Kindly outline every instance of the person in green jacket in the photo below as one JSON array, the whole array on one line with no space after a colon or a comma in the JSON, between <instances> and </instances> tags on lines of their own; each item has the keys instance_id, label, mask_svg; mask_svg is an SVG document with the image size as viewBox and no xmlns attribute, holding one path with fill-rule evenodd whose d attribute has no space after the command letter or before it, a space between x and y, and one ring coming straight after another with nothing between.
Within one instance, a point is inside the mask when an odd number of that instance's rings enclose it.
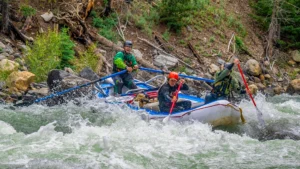
<instances>
[{"instance_id":1,"label":"person in green jacket","mask_svg":"<svg viewBox=\"0 0 300 169\"><path fill-rule=\"evenodd\" d=\"M246 92L245 90L241 88L240 84L239 84L237 79L233 78L231 74L234 64L238 64L240 60L236 59L235 58L234 63L225 63L224 65L224 69L219 72L218 71L215 75L215 81L213 84L213 88L211 92L212 93L207 94L205 98L205 104L208 103L218 100L219 100L223 99L228 100L232 91L237 92L235 93L245 94Z\"/></svg>"},{"instance_id":2,"label":"person in green jacket","mask_svg":"<svg viewBox=\"0 0 300 169\"><path fill-rule=\"evenodd\" d=\"M138 69L138 65L136 60L134 56L131 54L132 46L132 41L125 41L123 46L124 50L119 52L114 56L113 63L113 73L115 73L126 69L128 71L125 73L120 75L113 78L115 83L114 90L115 94L122 94L122 89L124 85L128 88L131 89L136 89L137 87L134 82L134 80L131 74L132 71L136 71Z\"/></svg>"}]
</instances>

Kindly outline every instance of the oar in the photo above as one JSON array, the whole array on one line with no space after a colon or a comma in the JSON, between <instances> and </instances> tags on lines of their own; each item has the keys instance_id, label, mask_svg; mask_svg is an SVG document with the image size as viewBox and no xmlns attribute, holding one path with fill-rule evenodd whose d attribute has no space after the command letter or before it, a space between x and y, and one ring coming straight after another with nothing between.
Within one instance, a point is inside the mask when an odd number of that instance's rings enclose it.
<instances>
[{"instance_id":1,"label":"oar","mask_svg":"<svg viewBox=\"0 0 300 169\"><path fill-rule=\"evenodd\" d=\"M242 77L244 83L248 94L252 101L252 102L256 109L257 115L257 117L261 126L264 127L265 127L265 123L262 117L263 116L262 112L258 109L256 104L249 89L248 85L244 77L244 76L243 72L239 63L237 65L240 73Z\"/></svg>"},{"instance_id":2,"label":"oar","mask_svg":"<svg viewBox=\"0 0 300 169\"><path fill-rule=\"evenodd\" d=\"M117 76L126 72L128 70L124 70L119 72L118 72L101 78L78 86L71 88L58 92L54 93L44 97L36 99L36 100L29 102L21 103L13 105L15 106L28 106L35 103L38 103L45 100L55 97L59 96L77 89L88 86L95 83L109 78Z\"/></svg>"},{"instance_id":3,"label":"oar","mask_svg":"<svg viewBox=\"0 0 300 169\"><path fill-rule=\"evenodd\" d=\"M179 76L183 78L187 78L196 80L203 81L210 83L213 83L214 81L215 80L207 79L200 77L190 76L182 74L178 74ZM168 71L165 71L153 69L141 67L138 69L142 70L155 73L167 74L171 72Z\"/></svg>"},{"instance_id":4,"label":"oar","mask_svg":"<svg viewBox=\"0 0 300 169\"><path fill-rule=\"evenodd\" d=\"M170 115L171 115L176 102L177 101L173 101L170 109L169 115L163 119L163 123L167 123L169 121L170 117ZM175 94L176 95L172 97L175 97L177 98L179 92L182 85L182 82L180 82L180 83L177 90Z\"/></svg>"}]
</instances>

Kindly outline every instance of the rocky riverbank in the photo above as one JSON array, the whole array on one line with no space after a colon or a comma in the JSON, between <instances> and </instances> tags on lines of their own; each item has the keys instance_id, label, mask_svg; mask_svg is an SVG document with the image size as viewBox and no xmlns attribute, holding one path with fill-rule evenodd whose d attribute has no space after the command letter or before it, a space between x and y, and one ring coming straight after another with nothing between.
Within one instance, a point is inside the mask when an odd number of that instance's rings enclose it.
<instances>
[{"instance_id":1,"label":"rocky riverbank","mask_svg":"<svg viewBox=\"0 0 300 169\"><path fill-rule=\"evenodd\" d=\"M29 71L24 59L26 57L23 52L26 50L26 45L20 42L15 45L9 39L5 39L0 42L0 67L2 80L0 80L0 90L1 102L10 103L14 103L22 101L26 102L31 101L37 98L46 96L53 92L61 91L70 88L98 79L100 76L95 73L90 69L87 68L76 74L72 69L68 68L64 70L54 70L49 72L47 82L35 83L35 75ZM267 61L259 62L257 60L251 59L241 63L249 85L250 90L255 94L259 91L267 95L271 96L283 93L294 94L300 94L300 85L299 68L297 68L299 64L299 52L292 52L291 55L292 60L289 60L288 63L296 73L292 80L288 73L276 67L276 63L273 65ZM158 67L162 67L169 69L175 68L179 63L178 59L158 53L154 50L157 54L154 58L153 65ZM213 79L214 74L220 70L221 65L215 61L209 65L207 71L193 70L189 73L192 75ZM195 96L201 92L209 90L209 86L203 83L189 80L188 83L192 86ZM147 80L152 75L141 71L138 74L138 78ZM240 80L241 84L244 84L236 67L233 75ZM135 55L140 55L143 53L137 49L134 50ZM81 89L78 93L84 94L87 89ZM7 77L5 80L2 78Z\"/></svg>"}]
</instances>

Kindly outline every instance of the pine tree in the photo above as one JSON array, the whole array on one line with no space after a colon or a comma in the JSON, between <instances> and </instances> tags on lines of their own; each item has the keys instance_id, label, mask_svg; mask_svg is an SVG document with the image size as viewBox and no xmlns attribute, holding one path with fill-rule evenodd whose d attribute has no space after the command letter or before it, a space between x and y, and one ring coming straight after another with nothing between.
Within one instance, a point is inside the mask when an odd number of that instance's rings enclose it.
<instances>
[{"instance_id":1,"label":"pine tree","mask_svg":"<svg viewBox=\"0 0 300 169\"><path fill-rule=\"evenodd\" d=\"M60 68L65 69L63 68L68 67L73 68L72 61L74 59L74 55L75 53L73 49L75 45L71 40L69 34L68 35L68 30L67 28L63 28L61 34L60 33L61 38L61 42L60 46L61 50L61 59Z\"/></svg>"}]
</instances>

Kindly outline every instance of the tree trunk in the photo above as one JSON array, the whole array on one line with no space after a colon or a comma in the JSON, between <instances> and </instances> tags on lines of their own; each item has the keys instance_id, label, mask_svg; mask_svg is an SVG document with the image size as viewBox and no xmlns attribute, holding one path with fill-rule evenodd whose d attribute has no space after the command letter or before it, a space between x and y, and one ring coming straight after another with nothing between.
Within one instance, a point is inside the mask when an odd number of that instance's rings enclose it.
<instances>
[{"instance_id":1,"label":"tree trunk","mask_svg":"<svg viewBox=\"0 0 300 169\"><path fill-rule=\"evenodd\" d=\"M111 12L112 11L111 7L111 3L112 1L111 0L107 0L107 3L105 8L104 15L105 16L107 17Z\"/></svg>"},{"instance_id":2,"label":"tree trunk","mask_svg":"<svg viewBox=\"0 0 300 169\"><path fill-rule=\"evenodd\" d=\"M1 10L2 12L2 27L1 29L2 33L7 34L9 33L9 11L8 4L8 0L2 0Z\"/></svg>"},{"instance_id":3,"label":"tree trunk","mask_svg":"<svg viewBox=\"0 0 300 169\"><path fill-rule=\"evenodd\" d=\"M280 37L280 24L278 22L278 14L280 7L280 0L274 0L273 9L272 11L271 22L269 26L267 41L266 52L266 56L270 58L271 57L273 57L274 53L274 42L276 42Z\"/></svg>"}]
</instances>

